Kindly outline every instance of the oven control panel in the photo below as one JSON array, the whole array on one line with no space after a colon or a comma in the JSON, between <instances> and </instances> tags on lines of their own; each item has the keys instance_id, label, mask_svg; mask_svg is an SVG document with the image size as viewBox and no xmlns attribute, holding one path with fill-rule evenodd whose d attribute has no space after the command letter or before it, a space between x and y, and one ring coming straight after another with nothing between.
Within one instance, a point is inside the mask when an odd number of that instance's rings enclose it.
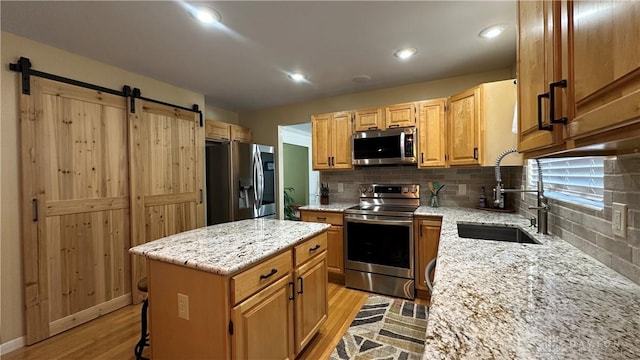
<instances>
[{"instance_id":1,"label":"oven control panel","mask_svg":"<svg viewBox=\"0 0 640 360\"><path fill-rule=\"evenodd\" d=\"M359 188L360 193L360 197L375 197L398 198L419 198L420 188L420 184L361 184Z\"/></svg>"}]
</instances>

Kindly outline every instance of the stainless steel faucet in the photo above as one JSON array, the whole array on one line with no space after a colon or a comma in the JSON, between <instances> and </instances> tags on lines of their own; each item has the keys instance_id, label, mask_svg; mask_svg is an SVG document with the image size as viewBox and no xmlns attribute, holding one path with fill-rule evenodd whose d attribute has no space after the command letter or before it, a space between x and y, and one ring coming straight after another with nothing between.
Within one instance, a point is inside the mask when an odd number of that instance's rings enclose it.
<instances>
[{"instance_id":1,"label":"stainless steel faucet","mask_svg":"<svg viewBox=\"0 0 640 360\"><path fill-rule=\"evenodd\" d=\"M501 208L504 208L504 193L516 193L529 192L536 193L537 201L537 206L527 208L537 210L537 233L548 234L548 213L549 209L547 199L544 195L544 189L541 168L539 161L536 159L538 170L538 174L537 189L533 190L521 189L504 189L502 186L502 181L500 173L500 164L503 158L508 154L517 152L517 149L513 148L502 152L497 158L495 168L496 181L497 183L493 190L494 206Z\"/></svg>"}]
</instances>

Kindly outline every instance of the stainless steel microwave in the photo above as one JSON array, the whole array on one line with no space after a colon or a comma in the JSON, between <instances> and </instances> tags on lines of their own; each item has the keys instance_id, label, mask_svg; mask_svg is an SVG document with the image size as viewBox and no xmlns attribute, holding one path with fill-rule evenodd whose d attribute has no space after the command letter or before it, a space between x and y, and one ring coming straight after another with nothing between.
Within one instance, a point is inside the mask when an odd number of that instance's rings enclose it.
<instances>
[{"instance_id":1,"label":"stainless steel microwave","mask_svg":"<svg viewBox=\"0 0 640 360\"><path fill-rule=\"evenodd\" d=\"M357 132L352 135L352 165L377 165L400 164L417 164L416 153L417 130L414 126L407 128L403 128Z\"/></svg>"}]
</instances>

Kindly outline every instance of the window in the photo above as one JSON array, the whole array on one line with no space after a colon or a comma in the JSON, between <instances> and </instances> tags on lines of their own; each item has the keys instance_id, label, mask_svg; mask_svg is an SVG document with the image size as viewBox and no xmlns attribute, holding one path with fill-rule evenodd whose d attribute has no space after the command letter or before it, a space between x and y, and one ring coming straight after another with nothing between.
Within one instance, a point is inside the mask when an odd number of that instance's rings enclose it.
<instances>
[{"instance_id":1,"label":"window","mask_svg":"<svg viewBox=\"0 0 640 360\"><path fill-rule=\"evenodd\" d=\"M603 185L604 157L600 156L592 157L557 158L539 159L542 171L545 194L546 197L561 200L582 204L601 209L603 206ZM533 189L537 188L538 174L538 169L535 160L529 160L528 167L528 188Z\"/></svg>"}]
</instances>

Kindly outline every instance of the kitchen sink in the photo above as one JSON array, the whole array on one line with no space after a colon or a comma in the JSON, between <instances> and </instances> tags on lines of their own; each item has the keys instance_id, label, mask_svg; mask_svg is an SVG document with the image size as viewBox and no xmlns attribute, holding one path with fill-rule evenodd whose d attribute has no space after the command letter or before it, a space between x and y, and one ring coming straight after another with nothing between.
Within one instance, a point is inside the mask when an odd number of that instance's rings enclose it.
<instances>
[{"instance_id":1,"label":"kitchen sink","mask_svg":"<svg viewBox=\"0 0 640 360\"><path fill-rule=\"evenodd\" d=\"M490 240L511 242L531 244L540 244L540 243L518 227L511 227L475 224L465 224L457 223L459 237L468 238Z\"/></svg>"}]
</instances>

